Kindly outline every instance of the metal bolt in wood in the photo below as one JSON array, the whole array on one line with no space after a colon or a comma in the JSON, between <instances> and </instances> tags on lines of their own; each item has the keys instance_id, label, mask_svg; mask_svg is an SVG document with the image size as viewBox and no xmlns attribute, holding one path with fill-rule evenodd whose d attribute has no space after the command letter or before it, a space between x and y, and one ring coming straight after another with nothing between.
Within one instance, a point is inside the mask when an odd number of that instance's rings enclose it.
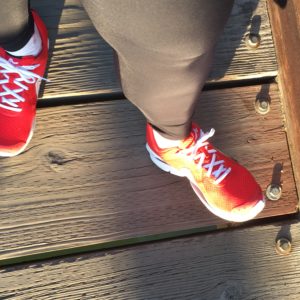
<instances>
[{"instance_id":1,"label":"metal bolt in wood","mask_svg":"<svg viewBox=\"0 0 300 300\"><path fill-rule=\"evenodd\" d=\"M276 252L280 255L288 255L290 254L292 249L292 245L290 241L286 238L279 238L276 242L276 247L275 245Z\"/></svg>"},{"instance_id":2,"label":"metal bolt in wood","mask_svg":"<svg viewBox=\"0 0 300 300\"><path fill-rule=\"evenodd\" d=\"M270 110L270 102L268 100L264 99L257 99L255 102L255 109L257 112L258 113L263 115L268 113Z\"/></svg>"},{"instance_id":3,"label":"metal bolt in wood","mask_svg":"<svg viewBox=\"0 0 300 300\"><path fill-rule=\"evenodd\" d=\"M275 201L279 200L282 194L282 190L280 185L275 184L271 184L267 187L266 191L266 195L268 199L272 201Z\"/></svg>"},{"instance_id":4,"label":"metal bolt in wood","mask_svg":"<svg viewBox=\"0 0 300 300\"><path fill-rule=\"evenodd\" d=\"M250 33L246 35L245 39L246 45L250 48L255 49L259 47L261 40L260 35L258 34Z\"/></svg>"}]
</instances>

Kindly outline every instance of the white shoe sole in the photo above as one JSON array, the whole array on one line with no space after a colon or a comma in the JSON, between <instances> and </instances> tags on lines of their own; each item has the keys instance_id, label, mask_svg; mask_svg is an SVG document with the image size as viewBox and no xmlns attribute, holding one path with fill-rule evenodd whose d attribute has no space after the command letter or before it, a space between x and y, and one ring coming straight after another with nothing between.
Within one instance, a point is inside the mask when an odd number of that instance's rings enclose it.
<instances>
[{"instance_id":1,"label":"white shoe sole","mask_svg":"<svg viewBox=\"0 0 300 300\"><path fill-rule=\"evenodd\" d=\"M233 222L244 222L250 220L254 218L264 209L265 205L265 200L263 194L261 199L257 203L247 214L239 215L236 213L225 212L219 209L213 207L209 205L204 196L198 187L190 170L185 168L179 170L174 168L162 161L158 155L153 152L148 144L146 144L146 148L149 153L151 159L156 166L165 171L177 176L184 177L188 178L193 189L196 194L201 201L210 212L219 217L225 220Z\"/></svg>"}]
</instances>

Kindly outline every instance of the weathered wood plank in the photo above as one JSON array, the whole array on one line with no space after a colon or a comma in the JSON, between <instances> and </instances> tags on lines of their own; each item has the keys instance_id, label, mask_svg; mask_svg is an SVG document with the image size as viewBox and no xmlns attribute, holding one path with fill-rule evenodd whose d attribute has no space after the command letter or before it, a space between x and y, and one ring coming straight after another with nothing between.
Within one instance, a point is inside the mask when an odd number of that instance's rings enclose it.
<instances>
[{"instance_id":1,"label":"weathered wood plank","mask_svg":"<svg viewBox=\"0 0 300 300\"><path fill-rule=\"evenodd\" d=\"M300 117L300 86L299 81L300 59L300 53L299 49L300 43L300 2L295 0L290 0L288 1L269 1L269 9L278 58L279 68L279 74L278 76L280 87L285 118L285 122L287 129L287 133L295 177L298 188L298 195L300 195ZM280 7L280 2L283 7Z\"/></svg>"},{"instance_id":2,"label":"weathered wood plank","mask_svg":"<svg viewBox=\"0 0 300 300\"><path fill-rule=\"evenodd\" d=\"M51 57L48 78L52 81L46 84L43 97L47 98L88 94L121 92L114 70L112 52L111 48L100 38L80 4L79 0L53 1L39 0L32 0L32 6L38 10L48 27L53 50ZM237 0L224 33L217 46L215 63L214 68L208 81L209 83L274 76L277 74L277 68L270 27L265 0L251 0L247 1ZM261 35L261 44L257 49L246 47L245 37L249 32Z\"/></svg>"},{"instance_id":3,"label":"weathered wood plank","mask_svg":"<svg viewBox=\"0 0 300 300\"><path fill-rule=\"evenodd\" d=\"M287 222L272 225L232 230L211 234L204 234L188 238L176 239L158 243L154 243L119 249L57 259L36 263L4 268L0 271L0 292L2 299L16 299L20 300L33 299L56 299L88 300L92 299L119 300L124 299L145 300L150 299L171 300L215 300L252 299L275 300L279 299L298 300L300 291L300 227L299 222ZM275 241L278 236L287 235L292 237L292 253L288 256L279 256L275 251Z\"/></svg>"},{"instance_id":4,"label":"weathered wood plank","mask_svg":"<svg viewBox=\"0 0 300 300\"><path fill-rule=\"evenodd\" d=\"M101 243L192 229L203 231L218 227L223 227L229 224L210 214L197 199L186 180L163 172L153 165L146 153L144 132L145 122L141 114L129 102L122 100L117 100L110 102L63 106L38 110L38 121L35 135L28 151L13 159L1 159L0 192L0 260L44 252ZM279 97L276 85L269 86L253 86L230 89L215 90L204 92L195 117L206 131L213 125L217 133L214 141L215 145L247 166L253 173L264 189L271 182L273 169L276 164L283 164L284 172L281 179L283 186L283 197L277 202L268 202L267 208L259 217L263 217L288 214L296 211L297 200L285 134L281 119ZM258 94L262 97L271 97L271 109L268 115L263 116L256 113L254 109L254 102Z\"/></svg>"}]
</instances>

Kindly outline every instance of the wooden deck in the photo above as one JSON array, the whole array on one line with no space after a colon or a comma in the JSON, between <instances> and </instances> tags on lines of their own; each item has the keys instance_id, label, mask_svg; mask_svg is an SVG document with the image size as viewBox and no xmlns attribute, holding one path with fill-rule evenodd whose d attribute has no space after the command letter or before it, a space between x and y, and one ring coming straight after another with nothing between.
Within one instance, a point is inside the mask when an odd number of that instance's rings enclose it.
<instances>
[{"instance_id":1,"label":"wooden deck","mask_svg":"<svg viewBox=\"0 0 300 300\"><path fill-rule=\"evenodd\" d=\"M279 74L266 0L236 0L232 14L216 50L215 64L197 108L195 119L204 129L215 128L214 144L249 168L264 189L271 184L282 185L282 197L277 201L267 201L267 208L254 221L242 225L232 224L216 218L205 209L193 193L187 181L160 171L151 162L145 150L145 120L135 107L125 100L115 75L111 49L98 35L78 1L72 0L62 1L32 0L32 6L37 9L49 28L51 53L48 75L50 82L45 84L39 105L36 131L28 150L16 158L0 160L0 267L0 299L209 299L298 299L299 246L298 199L294 176L298 171L295 151L295 132L287 141L286 128L295 124L286 104L280 61ZM293 253L288 256L279 256L275 250L275 241L282 236L292 241ZM270 102L270 110L266 115L256 112L255 103L262 101ZM256 48L248 40L250 34L260 38L260 45ZM274 17L274 9L271 5L269 11Z\"/></svg>"},{"instance_id":2,"label":"wooden deck","mask_svg":"<svg viewBox=\"0 0 300 300\"><path fill-rule=\"evenodd\" d=\"M220 300L233 300L256 299L272 300L276 299L299 300L300 268L300 233L299 223L287 222L249 228L230 230L209 234L195 236L106 251L102 251L50 260L41 262L11 267L6 267L2 274L0 285L0 292L3 299L73 299L88 300L92 299L121 300L135 299L142 300L154 299L165 300ZM290 234L293 239L293 251L291 256L279 256L276 252L274 247L276 235L283 233Z\"/></svg>"}]
</instances>

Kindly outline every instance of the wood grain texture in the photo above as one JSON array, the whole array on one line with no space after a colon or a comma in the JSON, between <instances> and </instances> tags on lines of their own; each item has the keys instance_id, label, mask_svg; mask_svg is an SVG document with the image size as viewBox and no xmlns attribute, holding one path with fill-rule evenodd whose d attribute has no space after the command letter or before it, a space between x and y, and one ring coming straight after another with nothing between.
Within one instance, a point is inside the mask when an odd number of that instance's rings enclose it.
<instances>
[{"instance_id":1,"label":"wood grain texture","mask_svg":"<svg viewBox=\"0 0 300 300\"><path fill-rule=\"evenodd\" d=\"M269 9L277 52L279 67L279 73L278 77L280 86L285 117L285 121L292 160L294 172L298 188L298 195L300 196L300 119L300 86L299 81L300 59L300 53L299 49L300 43L300 2L295 0L289 0L284 7L281 8L277 3L285 3L285 1L269 1Z\"/></svg>"},{"instance_id":2,"label":"wood grain texture","mask_svg":"<svg viewBox=\"0 0 300 300\"><path fill-rule=\"evenodd\" d=\"M38 10L49 30L51 49L50 63L48 77L51 82L47 83L43 94L45 98L92 94L105 94L113 92L121 92L115 73L111 48L101 39L81 6L79 0L54 1L44 0L32 0L32 6ZM208 81L209 83L275 76L277 72L277 68L270 27L265 0L236 0L231 17L217 46L214 68ZM248 48L245 42L245 36L249 33L261 35L261 45L256 49Z\"/></svg>"},{"instance_id":3,"label":"wood grain texture","mask_svg":"<svg viewBox=\"0 0 300 300\"><path fill-rule=\"evenodd\" d=\"M126 300L130 299L135 300L239 300L280 300L284 299L293 300L298 300L300 291L300 227L299 222L287 222L251 228L238 229L211 234L204 234L188 238L177 239L108 251L96 252L79 256L74 256L36 263L4 268L0 271L0 294L1 299L77 300ZM292 238L292 253L288 256L279 256L275 251L275 241L277 237L286 236Z\"/></svg>"},{"instance_id":4,"label":"wood grain texture","mask_svg":"<svg viewBox=\"0 0 300 300\"><path fill-rule=\"evenodd\" d=\"M101 243L121 240L190 229L210 230L219 226L223 227L229 224L210 214L203 206L193 193L187 180L165 173L153 165L146 152L144 134L145 122L138 110L125 100L115 100L110 102L63 106L41 109L38 112L36 132L28 150L21 155L12 159L0 159L0 237L0 260L44 252ZM217 131L213 143L250 169L264 189L272 181L273 169L276 164L283 164L283 173L281 179L283 186L283 197L277 202L268 201L266 210L258 217L263 217L287 214L296 212L297 200L285 134L281 118L277 85L266 85L216 90L204 92L196 113L195 119L206 131L213 125ZM254 109L254 102L257 97L268 97L271 101L271 111L265 116L257 114Z\"/></svg>"}]
</instances>

